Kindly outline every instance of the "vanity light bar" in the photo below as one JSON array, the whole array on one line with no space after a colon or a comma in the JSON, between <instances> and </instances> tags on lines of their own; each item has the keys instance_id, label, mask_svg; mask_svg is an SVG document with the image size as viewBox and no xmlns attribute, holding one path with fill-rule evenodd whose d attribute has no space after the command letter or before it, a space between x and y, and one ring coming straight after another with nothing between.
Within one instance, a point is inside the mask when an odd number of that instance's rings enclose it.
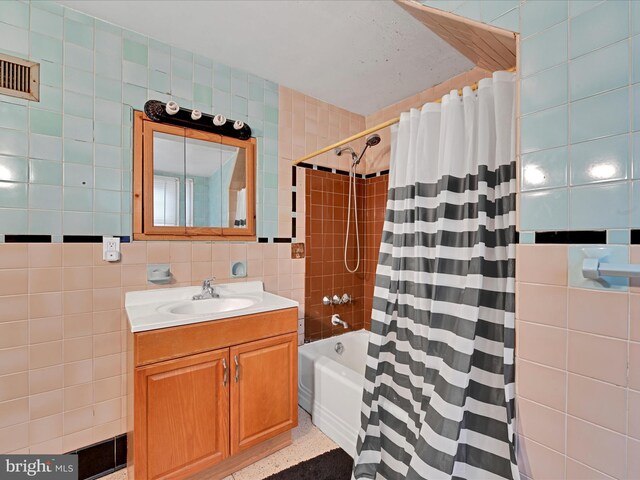
<instances>
[{"instance_id":1,"label":"vanity light bar","mask_svg":"<svg viewBox=\"0 0 640 480\"><path fill-rule=\"evenodd\" d=\"M197 110L192 110L183 108L173 101L166 103L155 100L148 100L144 106L144 112L152 121L171 124L183 127L192 128L242 140L248 140L251 136L251 128L245 123L239 120L226 119L223 115L212 115L203 113Z\"/></svg>"}]
</instances>

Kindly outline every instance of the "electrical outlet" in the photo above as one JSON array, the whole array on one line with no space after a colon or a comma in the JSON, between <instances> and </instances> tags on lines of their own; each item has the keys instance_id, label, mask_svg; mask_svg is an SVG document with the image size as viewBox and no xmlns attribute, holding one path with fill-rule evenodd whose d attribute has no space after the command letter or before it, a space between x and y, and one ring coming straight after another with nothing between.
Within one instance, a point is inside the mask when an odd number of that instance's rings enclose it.
<instances>
[{"instance_id":1,"label":"electrical outlet","mask_svg":"<svg viewBox=\"0 0 640 480\"><path fill-rule=\"evenodd\" d=\"M120 238L114 237L103 237L103 260L111 262L117 262L120 258Z\"/></svg>"}]
</instances>

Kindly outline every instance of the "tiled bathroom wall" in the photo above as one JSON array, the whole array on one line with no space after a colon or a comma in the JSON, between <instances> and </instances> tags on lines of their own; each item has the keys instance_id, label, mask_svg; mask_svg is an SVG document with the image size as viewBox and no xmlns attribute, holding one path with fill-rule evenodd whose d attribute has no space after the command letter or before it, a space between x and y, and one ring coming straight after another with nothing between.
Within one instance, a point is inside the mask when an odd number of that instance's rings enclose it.
<instances>
[{"instance_id":1,"label":"tiled bathroom wall","mask_svg":"<svg viewBox=\"0 0 640 480\"><path fill-rule=\"evenodd\" d=\"M517 364L516 377L518 401L518 461L520 470L526 478L537 479L563 478L572 479L635 479L640 477L640 369L640 282L628 292L587 290L569 286L567 273L568 245L520 245L517 254ZM640 263L640 248L634 244L631 248L631 262Z\"/></svg>"},{"instance_id":2,"label":"tiled bathroom wall","mask_svg":"<svg viewBox=\"0 0 640 480\"><path fill-rule=\"evenodd\" d=\"M268 291L293 299L304 305L304 259L291 260L290 244L276 244L205 242L136 242L122 244L122 262L113 264L103 262L100 244L0 244L0 453L64 453L126 432L125 383L127 318L123 308L125 292L156 287L146 283L146 268L149 263L169 263L175 280L170 287L199 285L204 278L214 275L221 282L261 280ZM231 262L246 260L249 277L241 279L230 279Z\"/></svg>"},{"instance_id":3,"label":"tiled bathroom wall","mask_svg":"<svg viewBox=\"0 0 640 480\"><path fill-rule=\"evenodd\" d=\"M343 326L331 326L331 314L339 314L341 319L349 323L349 330L363 329L365 322L365 315L369 316L364 299L364 272L366 252L366 238L365 231L367 206L365 204L365 179L356 178L356 193L360 247L360 262L358 270L353 273L348 272L344 264L344 250L346 234L349 196L349 177L328 172L309 170L306 174L306 245L307 251L305 277L305 337L312 340L328 337L344 332ZM349 267L353 270L357 265L356 221L352 204L347 260ZM345 293L353 297L353 302L341 305L323 305L324 296L331 298L335 295L341 297Z\"/></svg>"},{"instance_id":4,"label":"tiled bathroom wall","mask_svg":"<svg viewBox=\"0 0 640 480\"><path fill-rule=\"evenodd\" d=\"M182 106L246 121L257 139L257 226L258 236L272 238L278 236L278 86L272 82L77 12L48 1L0 1L0 51L41 63L41 102L31 102L0 95L0 214L1 234L83 235L131 235L132 108L141 110L146 100L176 101Z\"/></svg>"}]
</instances>

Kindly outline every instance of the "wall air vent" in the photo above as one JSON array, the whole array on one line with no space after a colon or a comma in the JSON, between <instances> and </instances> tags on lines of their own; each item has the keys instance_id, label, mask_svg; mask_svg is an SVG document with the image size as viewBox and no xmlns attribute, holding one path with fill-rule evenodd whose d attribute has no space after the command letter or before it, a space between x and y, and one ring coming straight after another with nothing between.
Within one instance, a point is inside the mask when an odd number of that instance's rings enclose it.
<instances>
[{"instance_id":1,"label":"wall air vent","mask_svg":"<svg viewBox=\"0 0 640 480\"><path fill-rule=\"evenodd\" d=\"M26 99L26 100L39 101L39 80L40 66L38 63L29 61L0 53L0 94Z\"/></svg>"}]
</instances>

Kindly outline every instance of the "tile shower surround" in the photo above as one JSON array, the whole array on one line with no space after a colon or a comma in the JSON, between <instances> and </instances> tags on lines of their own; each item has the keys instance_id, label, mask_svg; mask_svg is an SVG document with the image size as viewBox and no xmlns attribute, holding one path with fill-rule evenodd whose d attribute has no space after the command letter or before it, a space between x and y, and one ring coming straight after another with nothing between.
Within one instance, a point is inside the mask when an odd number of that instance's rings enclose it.
<instances>
[{"instance_id":1,"label":"tile shower surround","mask_svg":"<svg viewBox=\"0 0 640 480\"><path fill-rule=\"evenodd\" d=\"M349 184L349 176L311 170L306 171L306 246L307 250L305 278L305 337L312 340L328 337L345 332L342 326L332 326L330 320L332 314L337 313L348 323L350 331L370 327L370 317L373 289L386 202L387 175L366 179L356 179L361 252L360 266L357 272L349 273L345 268L343 260L346 230ZM355 298L353 304L324 306L321 298L335 294L342 296L345 292ZM352 215L347 258L350 268L355 267L356 260L355 223Z\"/></svg>"}]
</instances>

